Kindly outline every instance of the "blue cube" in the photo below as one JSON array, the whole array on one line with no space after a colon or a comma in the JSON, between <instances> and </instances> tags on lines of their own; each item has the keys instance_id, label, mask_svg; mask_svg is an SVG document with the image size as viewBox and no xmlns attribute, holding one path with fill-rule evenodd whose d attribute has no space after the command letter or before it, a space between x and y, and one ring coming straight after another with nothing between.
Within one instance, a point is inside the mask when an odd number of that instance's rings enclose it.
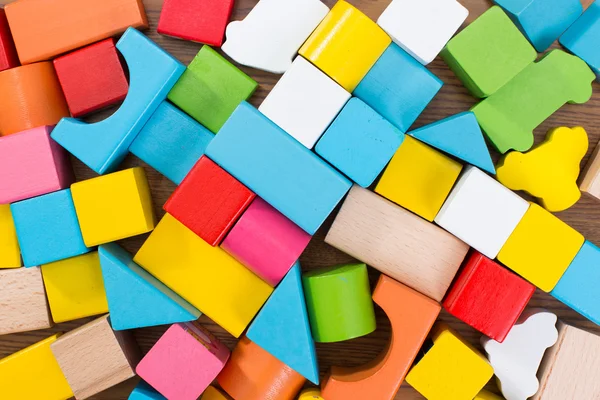
<instances>
[{"instance_id":1,"label":"blue cube","mask_svg":"<svg viewBox=\"0 0 600 400\"><path fill-rule=\"evenodd\" d=\"M597 2L593 2L582 16L575 21L571 26L560 38L560 43L568 50L585 61L600 79L600 6Z\"/></svg>"},{"instance_id":2,"label":"blue cube","mask_svg":"<svg viewBox=\"0 0 600 400\"><path fill-rule=\"evenodd\" d=\"M167 399L155 390L148 384L144 381L140 381L138 385L134 389L128 398L128 400L165 400Z\"/></svg>"}]
</instances>

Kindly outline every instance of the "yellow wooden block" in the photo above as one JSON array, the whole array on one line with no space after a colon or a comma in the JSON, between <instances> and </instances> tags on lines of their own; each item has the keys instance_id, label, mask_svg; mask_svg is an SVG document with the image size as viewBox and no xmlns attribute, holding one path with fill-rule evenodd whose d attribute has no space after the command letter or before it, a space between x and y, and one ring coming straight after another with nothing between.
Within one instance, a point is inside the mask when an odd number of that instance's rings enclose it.
<instances>
[{"instance_id":1,"label":"yellow wooden block","mask_svg":"<svg viewBox=\"0 0 600 400\"><path fill-rule=\"evenodd\" d=\"M473 400L503 400L503 397L500 396L490 392L486 390L482 390Z\"/></svg>"},{"instance_id":2,"label":"yellow wooden block","mask_svg":"<svg viewBox=\"0 0 600 400\"><path fill-rule=\"evenodd\" d=\"M585 239L581 234L546 210L534 203L530 203L529 208L497 256L498 260L518 274L532 283L545 292L550 292L556 285L583 245Z\"/></svg>"},{"instance_id":3,"label":"yellow wooden block","mask_svg":"<svg viewBox=\"0 0 600 400\"><path fill-rule=\"evenodd\" d=\"M211 246L170 215L166 214L135 256L134 261L234 336L239 337L270 295L273 289L249 270L219 247Z\"/></svg>"},{"instance_id":4,"label":"yellow wooden block","mask_svg":"<svg viewBox=\"0 0 600 400\"><path fill-rule=\"evenodd\" d=\"M0 361L0 399L13 400L65 400L74 396L57 362L50 349L50 345L56 341L60 334L56 334L48 338L9 356Z\"/></svg>"},{"instance_id":5,"label":"yellow wooden block","mask_svg":"<svg viewBox=\"0 0 600 400\"><path fill-rule=\"evenodd\" d=\"M310 61L316 66L348 91L352 92L391 43L391 39L379 26L360 11L345 1L339 0L300 49L299 54Z\"/></svg>"},{"instance_id":6,"label":"yellow wooden block","mask_svg":"<svg viewBox=\"0 0 600 400\"><path fill-rule=\"evenodd\" d=\"M404 141L385 170L375 190L379 194L401 206L419 215L429 221L433 221L438 213L462 170L462 165L454 160L420 141L406 135Z\"/></svg>"},{"instance_id":7,"label":"yellow wooden block","mask_svg":"<svg viewBox=\"0 0 600 400\"><path fill-rule=\"evenodd\" d=\"M406 378L407 382L429 400L458 400L473 399L483 388L493 375L493 368L484 356L444 324L439 324L435 329L432 337L434 345L410 371Z\"/></svg>"},{"instance_id":8,"label":"yellow wooden block","mask_svg":"<svg viewBox=\"0 0 600 400\"><path fill-rule=\"evenodd\" d=\"M148 182L143 168L137 167L75 183L70 186L85 245L90 247L119 240L151 231L155 225L155 217Z\"/></svg>"},{"instance_id":9,"label":"yellow wooden block","mask_svg":"<svg viewBox=\"0 0 600 400\"><path fill-rule=\"evenodd\" d=\"M513 190L523 190L536 197L547 210L554 212L563 211L574 205L581 196L577 181L580 171L580 164L588 149L588 137L586 131L581 127L570 128L560 127L549 131L545 141L527 153L510 152L502 159L497 167L497 179L504 185Z\"/></svg>"},{"instance_id":10,"label":"yellow wooden block","mask_svg":"<svg viewBox=\"0 0 600 400\"><path fill-rule=\"evenodd\" d=\"M230 398L217 389L212 386L209 386L203 393L201 397L200 396L200 400L229 400Z\"/></svg>"},{"instance_id":11,"label":"yellow wooden block","mask_svg":"<svg viewBox=\"0 0 600 400\"><path fill-rule=\"evenodd\" d=\"M313 388L307 388L309 389L304 389L300 394L298 398L298 400L323 400L325 399L321 396L321 392L319 389Z\"/></svg>"},{"instance_id":12,"label":"yellow wooden block","mask_svg":"<svg viewBox=\"0 0 600 400\"><path fill-rule=\"evenodd\" d=\"M73 320L90 316L107 313L108 306L99 259L98 251L41 266L44 283L53 319L57 323Z\"/></svg>"},{"instance_id":13,"label":"yellow wooden block","mask_svg":"<svg viewBox=\"0 0 600 400\"><path fill-rule=\"evenodd\" d=\"M22 266L20 251L13 219L10 209L10 205L0 205L0 269L5 268L17 268Z\"/></svg>"}]
</instances>

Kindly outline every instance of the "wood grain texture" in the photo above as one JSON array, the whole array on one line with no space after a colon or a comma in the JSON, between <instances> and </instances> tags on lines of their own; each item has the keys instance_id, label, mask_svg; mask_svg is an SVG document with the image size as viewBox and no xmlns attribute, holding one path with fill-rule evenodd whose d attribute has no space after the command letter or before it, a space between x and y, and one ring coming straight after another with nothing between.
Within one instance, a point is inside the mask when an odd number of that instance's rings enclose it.
<instances>
[{"instance_id":1,"label":"wood grain texture","mask_svg":"<svg viewBox=\"0 0 600 400\"><path fill-rule=\"evenodd\" d=\"M600 200L600 144L598 144L595 149L593 154L587 164L581 176L580 190L589 194Z\"/></svg>"}]
</instances>

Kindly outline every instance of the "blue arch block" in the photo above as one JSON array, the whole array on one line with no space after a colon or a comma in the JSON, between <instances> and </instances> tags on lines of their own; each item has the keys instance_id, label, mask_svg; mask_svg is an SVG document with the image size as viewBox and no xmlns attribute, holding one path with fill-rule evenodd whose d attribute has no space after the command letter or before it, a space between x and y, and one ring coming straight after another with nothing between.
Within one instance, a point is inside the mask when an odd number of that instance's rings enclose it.
<instances>
[{"instance_id":1,"label":"blue arch block","mask_svg":"<svg viewBox=\"0 0 600 400\"><path fill-rule=\"evenodd\" d=\"M600 42L600 4L597 2L593 2L582 16L575 21L571 26L560 38L560 43L568 50L586 62L600 79L600 51L598 51L598 45Z\"/></svg>"}]
</instances>

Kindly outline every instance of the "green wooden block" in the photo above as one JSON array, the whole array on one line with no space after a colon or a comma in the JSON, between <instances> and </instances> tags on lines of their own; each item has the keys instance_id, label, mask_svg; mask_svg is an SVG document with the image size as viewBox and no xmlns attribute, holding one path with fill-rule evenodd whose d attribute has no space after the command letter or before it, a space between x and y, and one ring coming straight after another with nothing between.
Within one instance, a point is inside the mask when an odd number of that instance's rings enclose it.
<instances>
[{"instance_id":1,"label":"green wooden block","mask_svg":"<svg viewBox=\"0 0 600 400\"><path fill-rule=\"evenodd\" d=\"M530 65L512 80L493 95L477 104L472 110L475 114L480 125L491 143L496 147L499 152L504 153L511 149L524 152L531 148L534 142L533 130L537 127L555 112L568 102L581 104L587 102L592 96L592 83L596 76L584 61L561 50L553 50L538 62Z\"/></svg>"},{"instance_id":2,"label":"green wooden block","mask_svg":"<svg viewBox=\"0 0 600 400\"><path fill-rule=\"evenodd\" d=\"M241 71L210 47L205 45L199 52L170 92L167 98L178 107L214 133L218 131L241 102L247 100L254 92L258 86L257 82Z\"/></svg>"},{"instance_id":3,"label":"green wooden block","mask_svg":"<svg viewBox=\"0 0 600 400\"><path fill-rule=\"evenodd\" d=\"M493 6L451 40L447 44L441 55L444 60L473 95L480 98L490 96L507 83L537 58L537 52L529 42L500 7Z\"/></svg>"}]
</instances>

